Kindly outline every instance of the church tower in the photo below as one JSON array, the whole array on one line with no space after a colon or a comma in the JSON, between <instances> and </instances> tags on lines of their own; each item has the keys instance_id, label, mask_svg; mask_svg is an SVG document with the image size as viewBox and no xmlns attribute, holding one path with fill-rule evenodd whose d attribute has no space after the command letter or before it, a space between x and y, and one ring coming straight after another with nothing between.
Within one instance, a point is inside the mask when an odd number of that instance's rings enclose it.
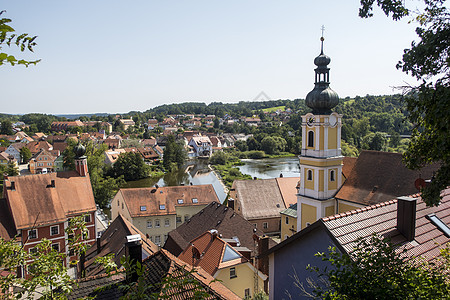
<instances>
[{"instance_id":1,"label":"church tower","mask_svg":"<svg viewBox=\"0 0 450 300\"><path fill-rule=\"evenodd\" d=\"M333 197L342 183L342 169L343 157L341 153L341 122L342 116L331 110L338 104L339 100L337 93L330 88L329 71L328 65L332 59L323 53L323 35L321 41L321 54L313 60L316 67L315 72L315 87L306 97L306 105L313 110L302 117L302 145L300 158L300 183L297 204L297 230L299 231L321 218L335 213L335 202Z\"/></svg>"}]
</instances>

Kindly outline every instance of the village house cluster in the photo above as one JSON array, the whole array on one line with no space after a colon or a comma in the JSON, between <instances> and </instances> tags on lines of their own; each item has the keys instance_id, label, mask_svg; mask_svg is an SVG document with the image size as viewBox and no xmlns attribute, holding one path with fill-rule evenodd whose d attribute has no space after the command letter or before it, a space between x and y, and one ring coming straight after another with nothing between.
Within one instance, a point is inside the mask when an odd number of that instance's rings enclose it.
<instances>
[{"instance_id":1,"label":"village house cluster","mask_svg":"<svg viewBox=\"0 0 450 300\"><path fill-rule=\"evenodd\" d=\"M126 137L113 133L45 136L41 134L29 137L20 132L8 138L14 142L1 154L7 160L20 162L20 147L28 147L33 155L29 164L30 175L12 176L5 178L3 197L0 201L0 237L9 240L14 239L29 251L44 237L50 239L56 251L66 252L64 231L71 217L84 214L89 231L82 242L92 245L76 266L71 266L71 273L79 282L70 298L95 296L99 299L117 299L126 293L117 286L122 282L135 281L137 275L131 272L119 272L107 277L104 267L94 259L112 254L120 269L122 256L129 256L143 265L145 285L154 286L170 274L192 279L214 299L244 299L262 291L268 294L270 299L285 299L287 294L303 297L294 280L295 275L302 282L313 275L305 268L309 265L326 266L314 253L327 251L328 247L335 246L343 253L350 253L357 240L376 234L391 237L395 243L406 245L408 253L432 262L450 239L448 223L450 219L450 188L442 191L443 199L438 207L427 207L418 193L421 184L432 177L438 166L432 165L418 171L407 170L402 164L400 154L374 151L363 151L358 158L348 158L341 155L341 138L342 116L332 111L340 98L329 86L330 58L322 53L313 61L316 65L315 88L306 96L306 105L312 109L302 117L302 144L299 159L300 177L245 180L235 180L225 203L221 203L211 185L156 186L147 188L121 188L111 202L111 222L104 227L94 201L86 157L77 152L76 171L66 171L59 167L58 160L69 138L107 144L109 149L105 153L105 162L112 165L122 153L133 151L141 154L145 161L159 160L163 154L168 134L175 134L184 142L190 157L208 157L215 151L232 146L236 140L249 138L242 134L216 134L191 130L180 132L179 128L192 129L202 124L212 127L216 116L169 116L162 122L150 118L146 125L150 129L161 127L162 135L139 141L139 147L121 147ZM218 122L244 122L253 126L259 126L259 117L238 119L226 118ZM71 126L83 126L79 121L53 123L55 130L64 130ZM189 299L192 286L177 290L178 299ZM288 118L290 111L269 113L274 117ZM120 119L124 126L135 126L132 119ZM26 277L26 270L19 270L17 275ZM101 286L108 292L95 290Z\"/></svg>"}]
</instances>

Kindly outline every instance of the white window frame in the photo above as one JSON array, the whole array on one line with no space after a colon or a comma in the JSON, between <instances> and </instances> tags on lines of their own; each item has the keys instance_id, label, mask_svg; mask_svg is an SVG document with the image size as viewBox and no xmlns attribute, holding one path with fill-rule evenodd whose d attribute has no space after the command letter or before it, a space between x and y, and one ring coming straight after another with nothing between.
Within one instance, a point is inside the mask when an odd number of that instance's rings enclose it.
<instances>
[{"instance_id":1,"label":"white window frame","mask_svg":"<svg viewBox=\"0 0 450 300\"><path fill-rule=\"evenodd\" d=\"M55 243L51 245L52 249L57 250L55 251L60 252L60 243ZM57 246L57 249L54 248L54 246Z\"/></svg>"},{"instance_id":2,"label":"white window frame","mask_svg":"<svg viewBox=\"0 0 450 300\"><path fill-rule=\"evenodd\" d=\"M152 222L153 221L149 220L147 222L147 228L152 228L153 226Z\"/></svg>"},{"instance_id":3,"label":"white window frame","mask_svg":"<svg viewBox=\"0 0 450 300\"><path fill-rule=\"evenodd\" d=\"M157 219L155 221L155 228L159 228L160 226L160 221L161 220Z\"/></svg>"},{"instance_id":4,"label":"white window frame","mask_svg":"<svg viewBox=\"0 0 450 300\"><path fill-rule=\"evenodd\" d=\"M54 225L56 226L51 226L50 229L50 236L59 235L59 225ZM55 228L57 229L57 232L55 233L52 232L52 229Z\"/></svg>"},{"instance_id":5,"label":"white window frame","mask_svg":"<svg viewBox=\"0 0 450 300\"><path fill-rule=\"evenodd\" d=\"M268 222L263 222L263 229L268 229Z\"/></svg>"},{"instance_id":6,"label":"white window frame","mask_svg":"<svg viewBox=\"0 0 450 300\"><path fill-rule=\"evenodd\" d=\"M32 230L28 230L28 238L29 240L33 239L37 239L38 237L38 230L36 229L30 229ZM34 231L35 233L35 237L30 237L30 232L31 232Z\"/></svg>"},{"instance_id":7,"label":"white window frame","mask_svg":"<svg viewBox=\"0 0 450 300\"><path fill-rule=\"evenodd\" d=\"M166 218L165 221L164 227L165 225L165 227L169 227L170 225L170 219Z\"/></svg>"}]
</instances>

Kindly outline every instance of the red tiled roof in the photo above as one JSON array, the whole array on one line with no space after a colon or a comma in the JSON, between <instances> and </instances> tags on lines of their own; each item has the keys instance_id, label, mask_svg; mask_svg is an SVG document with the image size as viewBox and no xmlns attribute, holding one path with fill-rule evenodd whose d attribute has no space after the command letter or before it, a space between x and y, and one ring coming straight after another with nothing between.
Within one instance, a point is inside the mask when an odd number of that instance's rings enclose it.
<instances>
[{"instance_id":1,"label":"red tiled roof","mask_svg":"<svg viewBox=\"0 0 450 300\"><path fill-rule=\"evenodd\" d=\"M214 201L219 202L218 198L213 187L210 183L209 185L181 186L173 186L153 188L136 188L120 189L118 193L121 193L129 211L132 217L175 214L176 213L175 206L191 206L206 205ZM140 206L146 206L146 211L141 211ZM178 204L178 199L183 200L183 203ZM164 209L160 209L160 205L164 205ZM194 199L198 199L196 204Z\"/></svg>"},{"instance_id":2,"label":"red tiled roof","mask_svg":"<svg viewBox=\"0 0 450 300\"><path fill-rule=\"evenodd\" d=\"M87 212L95 211L96 207L90 182L89 175L85 177L81 177L74 171L62 172L22 176L13 176L8 178L4 183L6 190L7 198L10 204L15 225L17 229L30 228L36 222L37 225L49 224L66 220L68 215L69 216ZM55 180L55 188L50 187L52 180ZM15 190L10 189L13 181L15 185Z\"/></svg>"},{"instance_id":3,"label":"red tiled roof","mask_svg":"<svg viewBox=\"0 0 450 300\"><path fill-rule=\"evenodd\" d=\"M223 257L226 247L231 247L230 245L217 236L217 234L212 234L209 230L207 232L192 240L189 245L179 256L179 258L195 267L199 266L211 275L213 276L223 265L229 266L243 263L248 260L235 250L237 258L227 262L222 262ZM197 249L200 256L200 258L193 258L193 248Z\"/></svg>"},{"instance_id":4,"label":"red tiled roof","mask_svg":"<svg viewBox=\"0 0 450 300\"><path fill-rule=\"evenodd\" d=\"M358 238L367 238L374 233L391 238L393 243L405 246L408 254L415 256L424 256L428 261L440 255L440 250L446 243L450 242L450 237L446 237L432 222L425 217L433 212L446 224L450 224L450 188L446 188L441 195L443 196L441 203L438 207L427 207L418 193L409 197L417 198L416 221L415 238L413 242L408 242L402 234L396 229L397 221L397 204L398 200L393 200L366 207L348 212L328 217L322 219L325 225L331 233L347 252L351 252Z\"/></svg>"},{"instance_id":5,"label":"red tiled roof","mask_svg":"<svg viewBox=\"0 0 450 300\"><path fill-rule=\"evenodd\" d=\"M300 179L301 178L295 177L278 177L280 178L276 178L277 183L284 201L286 209L287 208L288 208L292 205L297 203L297 185Z\"/></svg>"}]
</instances>

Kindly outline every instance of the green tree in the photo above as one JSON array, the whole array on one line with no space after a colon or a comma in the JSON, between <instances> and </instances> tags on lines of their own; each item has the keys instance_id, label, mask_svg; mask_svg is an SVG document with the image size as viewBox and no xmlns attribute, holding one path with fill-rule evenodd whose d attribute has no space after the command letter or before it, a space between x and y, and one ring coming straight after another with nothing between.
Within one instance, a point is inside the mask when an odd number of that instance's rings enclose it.
<instances>
[{"instance_id":1,"label":"green tree","mask_svg":"<svg viewBox=\"0 0 450 300\"><path fill-rule=\"evenodd\" d=\"M223 151L219 151L217 152L216 152L210 157L209 162L210 164L215 165L224 165L229 161L230 157L231 156Z\"/></svg>"},{"instance_id":2,"label":"green tree","mask_svg":"<svg viewBox=\"0 0 450 300\"><path fill-rule=\"evenodd\" d=\"M20 155L22 163L28 163L32 156L32 154L30 150L26 147L22 147L20 150Z\"/></svg>"},{"instance_id":3,"label":"green tree","mask_svg":"<svg viewBox=\"0 0 450 300\"><path fill-rule=\"evenodd\" d=\"M9 160L6 166L6 174L9 176L15 176L19 175L19 170L16 163L11 160Z\"/></svg>"},{"instance_id":4,"label":"green tree","mask_svg":"<svg viewBox=\"0 0 450 300\"><path fill-rule=\"evenodd\" d=\"M268 154L279 154L279 153L284 151L286 146L286 140L280 137L276 136L268 136L261 140L261 149Z\"/></svg>"},{"instance_id":5,"label":"green tree","mask_svg":"<svg viewBox=\"0 0 450 300\"><path fill-rule=\"evenodd\" d=\"M120 155L116 162L114 164L112 168L112 173L116 179L121 176L127 181L132 181L137 180L148 177L150 171L150 167L144 162L140 153L132 152L128 152Z\"/></svg>"},{"instance_id":6,"label":"green tree","mask_svg":"<svg viewBox=\"0 0 450 300\"><path fill-rule=\"evenodd\" d=\"M247 145L246 141L241 140L237 140L234 144L237 149L242 152L247 151L249 150Z\"/></svg>"},{"instance_id":7,"label":"green tree","mask_svg":"<svg viewBox=\"0 0 450 300\"><path fill-rule=\"evenodd\" d=\"M0 278L0 290L5 299L22 299L26 297L38 297L41 299L67 299L67 295L70 294L75 283L68 273L68 268L62 263L67 257L67 253L60 253L53 248L50 240L43 238L35 247L38 251L31 253L24 250L23 245L21 245L14 239L7 241L0 237L0 268L6 272ZM72 237L68 240L67 245L68 249L77 255L85 252L87 247L82 241L82 236L87 230L84 220L84 216L70 218L68 226L65 230L66 234ZM7 272L10 270L16 270L18 266L25 267L30 276L23 278L17 277L14 272ZM22 287L11 294L11 287Z\"/></svg>"},{"instance_id":8,"label":"green tree","mask_svg":"<svg viewBox=\"0 0 450 300\"><path fill-rule=\"evenodd\" d=\"M26 50L33 52L33 48L36 44L35 42L36 36L30 37L27 33L19 34L15 33L14 28L9 25L13 20L6 18L0 18L0 65L9 64L13 66L17 64L27 66L31 64L36 65L40 60L33 61L29 61L22 59L17 59L12 55L2 52L2 45L6 44L9 48L11 45L15 45L23 52ZM0 16L7 11L2 10L4 11L0 11Z\"/></svg>"},{"instance_id":9,"label":"green tree","mask_svg":"<svg viewBox=\"0 0 450 300\"><path fill-rule=\"evenodd\" d=\"M408 118L414 126L411 141L403 157L408 168L418 169L429 163L440 163L441 165L430 184L422 190L422 197L428 205L438 205L441 199L441 191L450 184L450 124L449 120L450 110L450 70L449 66L450 48L450 14L444 0L424 0L424 10L417 13L408 9L403 1L393 0L377 0L377 4L387 16L391 14L394 21L409 15L415 15L414 19L418 25L416 30L419 40L411 42L411 48L404 50L402 61L397 64L397 68L414 77L420 82L419 86L404 88L408 94L404 97L409 113ZM371 17L375 0L362 0L359 15L364 18Z\"/></svg>"},{"instance_id":10,"label":"green tree","mask_svg":"<svg viewBox=\"0 0 450 300\"><path fill-rule=\"evenodd\" d=\"M450 258L449 245L441 251L440 261L432 264L418 258L414 258L406 256L406 248L399 252L397 248L387 239L374 235L366 240L359 240L351 255L339 252L334 248L330 248L328 253L319 253L315 255L321 257L323 261L329 262L331 267L320 269L316 267L309 267L321 277L326 279L325 285L316 283L312 285L314 289L313 294L317 299L447 299L450 294L450 284L448 280L448 275L450 271Z\"/></svg>"},{"instance_id":11,"label":"green tree","mask_svg":"<svg viewBox=\"0 0 450 300\"><path fill-rule=\"evenodd\" d=\"M12 128L12 122L9 120L5 119L1 121L0 134L9 135L13 135L14 133L13 129Z\"/></svg>"},{"instance_id":12,"label":"green tree","mask_svg":"<svg viewBox=\"0 0 450 300\"><path fill-rule=\"evenodd\" d=\"M163 161L163 165L166 170L170 171L173 169L181 167L185 162L187 158L187 155L183 145L175 141L175 137L173 135L169 135L166 144L164 151Z\"/></svg>"}]
</instances>

